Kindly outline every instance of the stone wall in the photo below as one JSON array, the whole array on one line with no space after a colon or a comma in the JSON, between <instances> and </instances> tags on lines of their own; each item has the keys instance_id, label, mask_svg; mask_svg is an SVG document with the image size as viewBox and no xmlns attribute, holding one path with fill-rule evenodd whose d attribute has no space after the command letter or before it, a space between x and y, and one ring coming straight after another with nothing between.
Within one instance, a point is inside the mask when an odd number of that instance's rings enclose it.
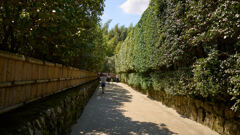
<instances>
[{"instance_id":1,"label":"stone wall","mask_svg":"<svg viewBox=\"0 0 240 135\"><path fill-rule=\"evenodd\" d=\"M182 96L167 95L164 91L148 90L148 96L151 98L161 102L169 107L173 108L180 114L184 116L182 117L186 117L198 122L207 126L221 134L226 135L240 135L240 112L233 112L227 104L207 101L196 99L190 98L192 97Z\"/></svg>"},{"instance_id":2,"label":"stone wall","mask_svg":"<svg viewBox=\"0 0 240 135\"><path fill-rule=\"evenodd\" d=\"M96 73L86 71L71 67L68 67L60 64L44 61L21 55L14 54L7 52L0 51L0 113L2 113L18 107L30 102L37 100L43 97L51 95L65 90L69 88L74 87L80 84L83 84L91 80L95 80L97 76Z\"/></svg>"},{"instance_id":3,"label":"stone wall","mask_svg":"<svg viewBox=\"0 0 240 135\"><path fill-rule=\"evenodd\" d=\"M31 103L25 106L1 115L0 116L1 121L0 122L0 131L1 135L65 135L70 133L72 124L76 122L76 121L80 116L83 110L85 105L88 101L96 89L98 85L98 81L92 81L92 82L68 90L45 98Z\"/></svg>"}]
</instances>

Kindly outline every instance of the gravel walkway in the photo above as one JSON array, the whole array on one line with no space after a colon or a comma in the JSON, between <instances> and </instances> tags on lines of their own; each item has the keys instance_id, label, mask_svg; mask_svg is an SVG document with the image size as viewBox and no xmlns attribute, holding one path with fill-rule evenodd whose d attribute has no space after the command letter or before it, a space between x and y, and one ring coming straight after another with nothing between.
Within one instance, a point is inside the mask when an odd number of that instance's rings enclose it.
<instances>
[{"instance_id":1,"label":"gravel walkway","mask_svg":"<svg viewBox=\"0 0 240 135\"><path fill-rule=\"evenodd\" d=\"M186 118L181 117L176 111L163 105L159 102L150 99L146 96L134 90L128 86L122 83L114 83L110 84L107 84L105 94L101 94L99 87L87 105L81 117L76 124L72 127L72 131L71 135L82 135L80 134L89 135L219 135L219 134L202 125L195 122Z\"/></svg>"}]
</instances>

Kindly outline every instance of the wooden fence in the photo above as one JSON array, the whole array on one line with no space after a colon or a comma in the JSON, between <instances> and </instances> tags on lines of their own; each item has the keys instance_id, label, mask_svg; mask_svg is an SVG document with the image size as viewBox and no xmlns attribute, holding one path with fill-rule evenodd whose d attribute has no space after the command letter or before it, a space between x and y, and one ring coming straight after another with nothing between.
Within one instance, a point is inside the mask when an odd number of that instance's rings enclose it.
<instances>
[{"instance_id":1,"label":"wooden fence","mask_svg":"<svg viewBox=\"0 0 240 135\"><path fill-rule=\"evenodd\" d=\"M52 95L53 94L67 89L90 81L96 79L96 73L86 71L71 67L67 67L60 64L52 63L28 57L21 55L12 54L7 52L0 51L0 113L2 113L18 107L46 96Z\"/></svg>"}]
</instances>

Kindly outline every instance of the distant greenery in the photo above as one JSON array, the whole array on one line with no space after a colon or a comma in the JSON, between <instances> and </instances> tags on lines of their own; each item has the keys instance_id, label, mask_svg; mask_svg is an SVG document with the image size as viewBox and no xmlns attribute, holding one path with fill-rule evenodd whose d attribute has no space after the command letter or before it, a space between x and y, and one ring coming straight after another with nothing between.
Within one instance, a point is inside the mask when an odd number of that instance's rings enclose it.
<instances>
[{"instance_id":1,"label":"distant greenery","mask_svg":"<svg viewBox=\"0 0 240 135\"><path fill-rule=\"evenodd\" d=\"M103 63L105 56L105 51L101 51L105 48L102 45L104 40L101 27L99 26L100 16L102 15L104 6L104 0L48 0L26 1L2 0L0 3L0 49L30 56L41 59L73 66L89 70L98 70L103 68Z\"/></svg>"},{"instance_id":2,"label":"distant greenery","mask_svg":"<svg viewBox=\"0 0 240 135\"><path fill-rule=\"evenodd\" d=\"M125 41L122 43L121 48L116 56L116 71L121 74L121 79L136 87L147 89L164 90L168 93L172 94L189 95L195 97L224 101L233 105L232 109L239 110L240 104L240 15L240 2L236 0L151 0L149 7L143 14L141 19L138 23L128 35Z\"/></svg>"},{"instance_id":3,"label":"distant greenery","mask_svg":"<svg viewBox=\"0 0 240 135\"><path fill-rule=\"evenodd\" d=\"M112 20L107 21L105 24L104 23L102 30L103 28L103 33L106 43L107 52L107 56L109 57L113 56L113 55L118 53L118 52L121 47L122 42L125 40L129 32L133 29L133 25L131 24L128 28L124 26L120 26L117 24L116 24L113 29L112 27L109 31L109 24L110 24Z\"/></svg>"},{"instance_id":4,"label":"distant greenery","mask_svg":"<svg viewBox=\"0 0 240 135\"><path fill-rule=\"evenodd\" d=\"M133 29L133 25L131 24L128 28L124 26L120 26L117 24L116 24L113 29L112 27L109 31L109 24L111 23L111 19L104 24L102 28L104 40L104 44L106 52L107 57L105 60L105 66L104 71L107 72L115 72L115 56L119 51L121 47L123 42L126 38L129 32Z\"/></svg>"}]
</instances>

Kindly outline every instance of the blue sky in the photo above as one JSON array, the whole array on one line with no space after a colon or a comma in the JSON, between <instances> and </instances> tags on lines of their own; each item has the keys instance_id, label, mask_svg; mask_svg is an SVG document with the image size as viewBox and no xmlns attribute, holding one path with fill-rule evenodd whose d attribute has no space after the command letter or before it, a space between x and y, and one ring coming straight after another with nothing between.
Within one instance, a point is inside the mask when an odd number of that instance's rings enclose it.
<instances>
[{"instance_id":1,"label":"blue sky","mask_svg":"<svg viewBox=\"0 0 240 135\"><path fill-rule=\"evenodd\" d=\"M138 22L143 12L148 6L148 4L150 0L105 0L105 7L103 16L100 18L102 18L102 22L103 24L109 20L110 19L112 19L112 21L110 25L110 29L111 28L115 26L115 24L124 25L128 27L132 22L134 26L137 22Z\"/></svg>"}]
</instances>

